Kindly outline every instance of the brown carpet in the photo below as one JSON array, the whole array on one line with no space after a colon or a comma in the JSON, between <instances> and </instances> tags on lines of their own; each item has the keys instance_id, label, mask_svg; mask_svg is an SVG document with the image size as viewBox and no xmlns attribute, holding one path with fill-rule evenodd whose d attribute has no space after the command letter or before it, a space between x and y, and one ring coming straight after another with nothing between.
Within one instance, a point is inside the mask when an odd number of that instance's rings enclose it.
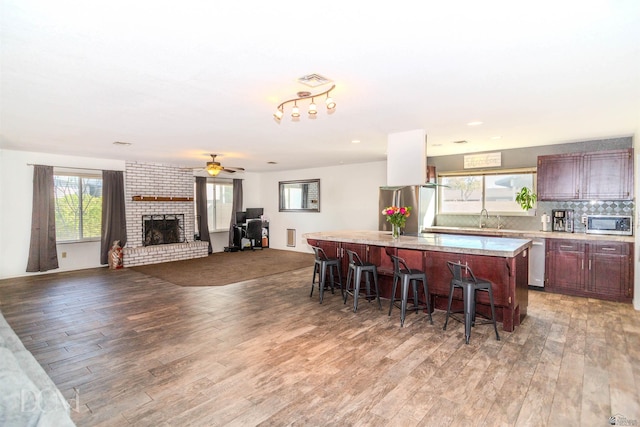
<instances>
[{"instance_id":1,"label":"brown carpet","mask_svg":"<svg viewBox=\"0 0 640 427\"><path fill-rule=\"evenodd\" d=\"M272 249L265 249L252 251L214 253L207 257L181 261L168 262L143 266L131 267L131 269L181 286L220 286L307 267L312 267L314 262L314 254Z\"/></svg>"}]
</instances>

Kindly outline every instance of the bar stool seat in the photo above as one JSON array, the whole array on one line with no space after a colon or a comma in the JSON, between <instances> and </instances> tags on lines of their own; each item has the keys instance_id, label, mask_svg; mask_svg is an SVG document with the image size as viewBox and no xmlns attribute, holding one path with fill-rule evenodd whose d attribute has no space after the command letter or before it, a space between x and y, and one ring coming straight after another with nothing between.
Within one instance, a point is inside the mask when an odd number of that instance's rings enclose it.
<instances>
[{"instance_id":1,"label":"bar stool seat","mask_svg":"<svg viewBox=\"0 0 640 427\"><path fill-rule=\"evenodd\" d=\"M312 297L317 273L318 275L319 301L322 305L326 283L326 278L327 272L329 272L330 280L330 288L333 295L334 292L335 281L334 278L334 269L337 273L338 281L342 295L344 295L340 268L341 260L340 258L329 258L321 247L312 246L315 256L313 276L310 297Z\"/></svg>"},{"instance_id":2,"label":"bar stool seat","mask_svg":"<svg viewBox=\"0 0 640 427\"><path fill-rule=\"evenodd\" d=\"M423 271L416 269L412 269L408 267L404 259L393 255L390 255L394 265L394 278L389 311L390 316L396 300L395 296L398 282L401 282L401 303L400 307L401 311L401 327L403 327L407 310L412 310L416 312L426 309L428 313L430 323L433 324L430 305L427 279L426 275ZM423 289L426 301L421 304L418 297L417 281L422 281ZM412 284L413 296L413 306L407 308L408 300L408 290L410 282Z\"/></svg>"},{"instance_id":3,"label":"bar stool seat","mask_svg":"<svg viewBox=\"0 0 640 427\"><path fill-rule=\"evenodd\" d=\"M377 269L376 265L368 262L363 262L357 253L351 250L345 249L349 258L349 265L343 299L345 305L349 294L353 295L354 301L352 310L356 313L358 305L358 297L361 291L360 284L364 273L366 288L363 297L369 302L374 299L377 299L379 309L382 309L381 305L379 293ZM371 284L371 277L373 278L375 293L372 293Z\"/></svg>"},{"instance_id":4,"label":"bar stool seat","mask_svg":"<svg viewBox=\"0 0 640 427\"><path fill-rule=\"evenodd\" d=\"M465 264L448 261L448 267L451 272L453 277L450 283L450 289L448 301L448 306L443 330L446 330L449 316L465 324L465 338L466 344L469 344L471 327L480 324L493 324L497 341L501 340L497 329L493 295L492 292L492 284L490 281L476 277L469 266ZM476 291L484 291L488 292L491 310L491 318L481 323L476 323ZM463 293L464 310L452 312L451 309L453 294L455 288L461 288ZM454 313L460 313L464 313L464 322L452 314Z\"/></svg>"}]
</instances>

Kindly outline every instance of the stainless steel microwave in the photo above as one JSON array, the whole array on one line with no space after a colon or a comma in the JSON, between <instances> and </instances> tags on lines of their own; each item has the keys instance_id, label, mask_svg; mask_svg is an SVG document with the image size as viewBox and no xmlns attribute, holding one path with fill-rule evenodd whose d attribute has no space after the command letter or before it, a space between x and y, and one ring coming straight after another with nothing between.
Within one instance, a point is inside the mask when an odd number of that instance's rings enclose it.
<instances>
[{"instance_id":1,"label":"stainless steel microwave","mask_svg":"<svg viewBox=\"0 0 640 427\"><path fill-rule=\"evenodd\" d=\"M586 229L586 233L593 234L618 235L633 235L632 220L632 216L597 215L588 215L587 218Z\"/></svg>"}]
</instances>

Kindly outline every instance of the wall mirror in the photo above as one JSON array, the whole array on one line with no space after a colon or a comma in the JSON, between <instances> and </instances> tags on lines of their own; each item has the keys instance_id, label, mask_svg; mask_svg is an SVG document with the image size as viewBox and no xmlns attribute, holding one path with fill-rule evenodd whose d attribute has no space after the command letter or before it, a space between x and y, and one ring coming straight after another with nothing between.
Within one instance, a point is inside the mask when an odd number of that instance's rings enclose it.
<instances>
[{"instance_id":1,"label":"wall mirror","mask_svg":"<svg viewBox=\"0 0 640 427\"><path fill-rule=\"evenodd\" d=\"M311 180L279 181L279 211L284 212L320 212L320 179L309 179Z\"/></svg>"}]
</instances>

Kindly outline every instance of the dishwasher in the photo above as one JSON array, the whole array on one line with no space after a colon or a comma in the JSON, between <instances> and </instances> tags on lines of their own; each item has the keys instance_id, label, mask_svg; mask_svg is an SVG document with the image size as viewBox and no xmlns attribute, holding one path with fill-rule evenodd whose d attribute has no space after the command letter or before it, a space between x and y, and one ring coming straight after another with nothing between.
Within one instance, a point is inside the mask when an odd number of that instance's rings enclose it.
<instances>
[{"instance_id":1,"label":"dishwasher","mask_svg":"<svg viewBox=\"0 0 640 427\"><path fill-rule=\"evenodd\" d=\"M540 287L544 287L545 263L545 239L538 238L536 239L532 239L532 246L529 252L529 286Z\"/></svg>"}]
</instances>

